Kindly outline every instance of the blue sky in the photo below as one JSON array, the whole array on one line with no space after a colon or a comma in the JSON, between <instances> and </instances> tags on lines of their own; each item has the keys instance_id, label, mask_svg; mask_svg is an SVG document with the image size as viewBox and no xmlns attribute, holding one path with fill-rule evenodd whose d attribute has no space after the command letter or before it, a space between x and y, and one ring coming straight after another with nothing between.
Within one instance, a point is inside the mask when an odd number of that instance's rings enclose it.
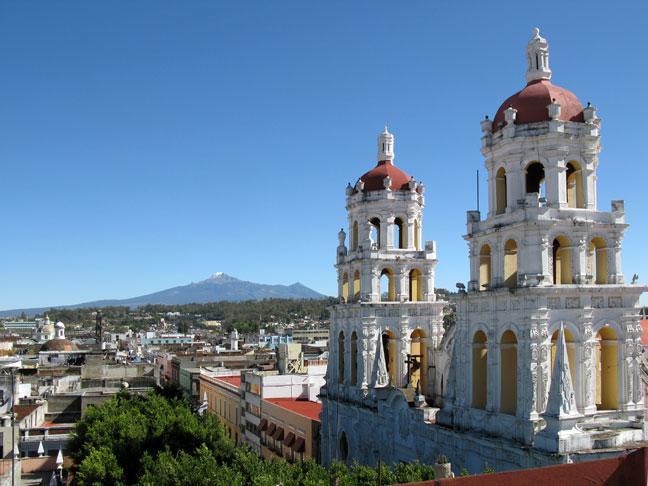
<instances>
[{"instance_id":1,"label":"blue sky","mask_svg":"<svg viewBox=\"0 0 648 486\"><path fill-rule=\"evenodd\" d=\"M603 120L603 149L598 173L599 209L608 210L610 199L625 199L629 228L624 245L624 270L628 279L635 272L648 282L648 264L645 257L648 169L645 158L648 127L645 96L648 36L646 2L542 2L542 8L521 2L410 1L242 2L138 0L102 2L15 0L0 3L0 161L3 167L0 254L0 308L64 304L103 298L129 297L203 279L216 270L257 282L289 284L298 281L324 293L336 293L334 261L338 229L345 224L344 187L374 165L376 135L386 123L396 135L396 164L426 184L427 203L424 236L438 241L438 286L450 288L468 277L467 248L461 236L465 230L465 211L475 207L475 170L482 169L479 122L485 114L493 115L502 101L524 85L526 42L536 24L550 43L553 81L596 105ZM486 207L485 180L482 176L482 208Z\"/></svg>"}]
</instances>

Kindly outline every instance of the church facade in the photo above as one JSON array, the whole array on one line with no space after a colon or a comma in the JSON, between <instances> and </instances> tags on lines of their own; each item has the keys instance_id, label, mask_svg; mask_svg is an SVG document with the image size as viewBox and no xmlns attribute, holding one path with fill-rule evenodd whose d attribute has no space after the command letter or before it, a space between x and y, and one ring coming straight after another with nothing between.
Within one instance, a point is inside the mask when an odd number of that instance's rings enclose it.
<instances>
[{"instance_id":1,"label":"church facade","mask_svg":"<svg viewBox=\"0 0 648 486\"><path fill-rule=\"evenodd\" d=\"M378 164L346 189L348 232L340 230L337 252L339 303L331 309L330 352L326 386L322 390L322 462L357 461L368 464L417 460L431 463L442 453L455 465L476 473L488 466L503 470L591 459L623 452L648 438L643 419L645 405L639 364L640 346L639 297L646 287L625 283L621 268L621 244L626 228L623 201L612 201L610 211L599 211L596 191L600 144L600 121L593 106L584 107L572 92L552 84L547 41L535 29L527 47L526 87L503 102L493 119L482 120L482 150L488 175L489 212L483 220L479 211L468 211L466 239L469 247L470 281L453 297L457 323L445 329L443 319L445 303L435 293L436 244L422 241L424 186L394 165L394 136L386 130L378 136Z\"/></svg>"}]
</instances>

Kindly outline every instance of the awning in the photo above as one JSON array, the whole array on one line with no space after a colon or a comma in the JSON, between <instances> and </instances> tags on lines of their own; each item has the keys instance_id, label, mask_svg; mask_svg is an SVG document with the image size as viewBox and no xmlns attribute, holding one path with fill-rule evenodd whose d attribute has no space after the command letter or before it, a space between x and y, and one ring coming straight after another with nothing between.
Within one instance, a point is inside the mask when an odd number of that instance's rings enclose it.
<instances>
[{"instance_id":1,"label":"awning","mask_svg":"<svg viewBox=\"0 0 648 486\"><path fill-rule=\"evenodd\" d=\"M280 441L284 439L284 429L280 427L279 427L273 435L273 438L276 440L280 440Z\"/></svg>"},{"instance_id":2,"label":"awning","mask_svg":"<svg viewBox=\"0 0 648 486\"><path fill-rule=\"evenodd\" d=\"M295 439L295 434L291 432L289 432L286 436L285 440L284 441L285 446L290 447L293 443Z\"/></svg>"},{"instance_id":3,"label":"awning","mask_svg":"<svg viewBox=\"0 0 648 486\"><path fill-rule=\"evenodd\" d=\"M302 438L297 438L295 442L292 447L295 452L304 452L305 450L305 440Z\"/></svg>"},{"instance_id":4,"label":"awning","mask_svg":"<svg viewBox=\"0 0 648 486\"><path fill-rule=\"evenodd\" d=\"M274 423L270 423L268 427L266 432L268 435L272 435L275 431L276 430L276 426Z\"/></svg>"},{"instance_id":5,"label":"awning","mask_svg":"<svg viewBox=\"0 0 648 486\"><path fill-rule=\"evenodd\" d=\"M268 423L266 419L262 419L259 426L259 430L262 431L266 430L268 425Z\"/></svg>"}]
</instances>

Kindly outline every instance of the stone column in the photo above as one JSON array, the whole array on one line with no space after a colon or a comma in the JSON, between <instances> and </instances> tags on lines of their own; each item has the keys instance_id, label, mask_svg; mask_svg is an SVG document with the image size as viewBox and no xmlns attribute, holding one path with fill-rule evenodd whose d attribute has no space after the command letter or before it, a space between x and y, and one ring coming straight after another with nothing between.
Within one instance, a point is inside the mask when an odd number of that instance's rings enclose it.
<instances>
[{"instance_id":1,"label":"stone column","mask_svg":"<svg viewBox=\"0 0 648 486\"><path fill-rule=\"evenodd\" d=\"M415 238L414 228L415 226L415 215L410 213L407 214L406 228L403 229L406 231L407 245L407 250L414 250Z\"/></svg>"},{"instance_id":2,"label":"stone column","mask_svg":"<svg viewBox=\"0 0 648 486\"><path fill-rule=\"evenodd\" d=\"M542 266L543 284L553 284L552 256L551 254L552 250L551 244L546 236L542 236L540 241L541 255Z\"/></svg>"},{"instance_id":3,"label":"stone column","mask_svg":"<svg viewBox=\"0 0 648 486\"><path fill-rule=\"evenodd\" d=\"M608 283L622 284L624 280L622 269L622 255L621 238L616 236L613 241L613 246L606 250L608 255L608 276L609 274Z\"/></svg>"},{"instance_id":4,"label":"stone column","mask_svg":"<svg viewBox=\"0 0 648 486\"><path fill-rule=\"evenodd\" d=\"M408 353L410 353L411 346L410 329L406 326L401 326L400 331L400 338L398 341L400 345L399 354L400 359L397 359L397 376L400 382L394 385L402 388L407 382L407 367L406 362Z\"/></svg>"},{"instance_id":5,"label":"stone column","mask_svg":"<svg viewBox=\"0 0 648 486\"><path fill-rule=\"evenodd\" d=\"M487 169L488 173L488 218L495 216L496 212L496 178L494 172L494 165L490 163Z\"/></svg>"},{"instance_id":6,"label":"stone column","mask_svg":"<svg viewBox=\"0 0 648 486\"><path fill-rule=\"evenodd\" d=\"M490 333L487 337L487 393L486 410L490 412L495 412L499 409L500 381L500 371L499 367L500 363L499 347L495 340L496 339L494 333ZM468 371L472 374L471 370Z\"/></svg>"},{"instance_id":7,"label":"stone column","mask_svg":"<svg viewBox=\"0 0 648 486\"><path fill-rule=\"evenodd\" d=\"M384 245L383 247L387 249L394 249L394 234L395 218L389 215L381 225L381 233L384 233L381 237L381 241Z\"/></svg>"}]
</instances>

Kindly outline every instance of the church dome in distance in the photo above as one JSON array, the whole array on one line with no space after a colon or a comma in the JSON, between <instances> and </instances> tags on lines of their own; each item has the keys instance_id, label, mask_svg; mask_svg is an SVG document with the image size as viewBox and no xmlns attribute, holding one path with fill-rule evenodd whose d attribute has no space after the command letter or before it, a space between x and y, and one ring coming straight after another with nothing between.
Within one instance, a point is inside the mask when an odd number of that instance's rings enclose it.
<instances>
[{"instance_id":1,"label":"church dome in distance","mask_svg":"<svg viewBox=\"0 0 648 486\"><path fill-rule=\"evenodd\" d=\"M52 339L43 344L40 349L42 351L57 351L64 352L77 351L78 349L77 345L71 341L64 339Z\"/></svg>"}]
</instances>

